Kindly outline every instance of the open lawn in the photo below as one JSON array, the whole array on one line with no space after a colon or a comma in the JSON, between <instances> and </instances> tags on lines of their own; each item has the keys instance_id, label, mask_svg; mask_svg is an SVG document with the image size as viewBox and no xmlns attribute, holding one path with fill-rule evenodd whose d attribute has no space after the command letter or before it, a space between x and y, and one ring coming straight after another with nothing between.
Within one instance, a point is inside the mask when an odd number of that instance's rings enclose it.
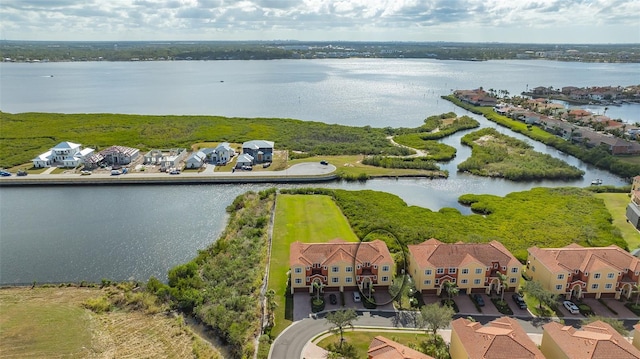
<instances>
[{"instance_id":1,"label":"open lawn","mask_svg":"<svg viewBox=\"0 0 640 359\"><path fill-rule=\"evenodd\" d=\"M640 247L640 232L634 228L635 227L626 221L626 208L630 201L629 195L626 193L603 193L599 194L595 194L595 197L603 199L607 210L611 213L613 220L613 225L621 231L623 237L628 244L629 250L631 250Z\"/></svg>"},{"instance_id":2,"label":"open lawn","mask_svg":"<svg viewBox=\"0 0 640 359\"><path fill-rule=\"evenodd\" d=\"M359 240L352 230L348 222L331 197L322 195L278 195L276 203L276 211L273 232L273 239L269 273L269 289L276 290L276 302L278 306L275 315L276 324L272 331L273 338L291 323L292 302L286 300L286 292L287 272L289 268L289 254L290 244L296 241L307 243L320 242L327 242L333 239L338 238L354 242ZM289 315L284 314L288 311Z\"/></svg>"},{"instance_id":3,"label":"open lawn","mask_svg":"<svg viewBox=\"0 0 640 359\"><path fill-rule=\"evenodd\" d=\"M81 306L87 299L99 297L104 294L104 290L93 288L63 287L42 288L19 287L0 289L0 353L3 358L135 358L180 358L195 357L197 352L203 358L218 358L222 357L212 347L194 334L184 323L181 317L173 317L163 314L149 315L139 312L119 311L97 314Z\"/></svg>"},{"instance_id":4,"label":"open lawn","mask_svg":"<svg viewBox=\"0 0 640 359\"><path fill-rule=\"evenodd\" d=\"M344 333L344 337L347 342L355 346L357 355L357 358L366 358L369 345L374 337L380 335L404 345L408 346L411 343L417 343L426 339L424 332L421 333L397 331L381 331L373 330L369 331L357 330L351 330L347 329ZM326 349L330 343L339 343L340 335L331 335L318 342L317 345Z\"/></svg>"}]
</instances>

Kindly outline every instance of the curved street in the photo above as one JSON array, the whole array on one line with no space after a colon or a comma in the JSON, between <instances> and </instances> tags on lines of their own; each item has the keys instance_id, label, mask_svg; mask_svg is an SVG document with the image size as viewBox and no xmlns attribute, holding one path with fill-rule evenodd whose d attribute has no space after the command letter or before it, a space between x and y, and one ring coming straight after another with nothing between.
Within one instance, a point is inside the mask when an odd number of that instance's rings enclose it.
<instances>
[{"instance_id":1,"label":"curved street","mask_svg":"<svg viewBox=\"0 0 640 359\"><path fill-rule=\"evenodd\" d=\"M313 338L330 329L330 325L324 318L325 312L318 318L308 318L295 322L284 330L274 341L268 357L274 359L295 358L302 358L305 347ZM410 311L357 311L358 318L353 324L357 327L402 328L416 328L414 317ZM528 334L542 334L542 326L554 318L522 318L514 317ZM483 325L502 316L503 315L473 315L474 319ZM579 327L582 319L576 318L564 318L564 324ZM625 319L624 323L626 328L631 329L636 324L637 320ZM468 315L457 315L453 318L468 317Z\"/></svg>"}]
</instances>

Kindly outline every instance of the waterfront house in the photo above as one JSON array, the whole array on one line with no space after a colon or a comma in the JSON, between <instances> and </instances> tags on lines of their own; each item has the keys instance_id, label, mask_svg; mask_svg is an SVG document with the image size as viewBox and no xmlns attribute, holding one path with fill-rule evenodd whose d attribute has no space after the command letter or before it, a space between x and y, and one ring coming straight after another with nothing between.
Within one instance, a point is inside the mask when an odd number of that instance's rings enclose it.
<instances>
[{"instance_id":1,"label":"waterfront house","mask_svg":"<svg viewBox=\"0 0 640 359\"><path fill-rule=\"evenodd\" d=\"M82 149L80 144L78 144L66 141L58 144L46 152L39 155L32 160L34 167L39 168L48 167L56 165L60 167L67 167L74 168L84 163L85 158L89 157L93 154L94 150L90 148Z\"/></svg>"},{"instance_id":2,"label":"waterfront house","mask_svg":"<svg viewBox=\"0 0 640 359\"><path fill-rule=\"evenodd\" d=\"M140 149L123 146L116 146L114 145L100 151L99 153L103 158L104 162L109 165L128 165L139 157Z\"/></svg>"},{"instance_id":3,"label":"waterfront house","mask_svg":"<svg viewBox=\"0 0 640 359\"><path fill-rule=\"evenodd\" d=\"M369 359L433 359L433 357L417 351L394 341L382 336L376 336L370 343L367 354Z\"/></svg>"},{"instance_id":4,"label":"waterfront house","mask_svg":"<svg viewBox=\"0 0 640 359\"><path fill-rule=\"evenodd\" d=\"M227 142L223 142L218 145L210 156L211 162L219 164L225 164L231 160L234 155L235 157L235 151Z\"/></svg>"},{"instance_id":5,"label":"waterfront house","mask_svg":"<svg viewBox=\"0 0 640 359\"><path fill-rule=\"evenodd\" d=\"M484 326L478 322L473 322L464 318L459 318L451 322L451 334L450 351L451 359L502 359L506 358L517 359L545 359L542 353L515 319L507 317L501 317L490 322Z\"/></svg>"},{"instance_id":6,"label":"waterfront house","mask_svg":"<svg viewBox=\"0 0 640 359\"><path fill-rule=\"evenodd\" d=\"M144 155L144 164L158 165L162 168L168 169L169 168L178 168L180 164L185 158L187 153L186 149L182 148L175 148L171 149L154 149L150 151Z\"/></svg>"},{"instance_id":7,"label":"waterfront house","mask_svg":"<svg viewBox=\"0 0 640 359\"><path fill-rule=\"evenodd\" d=\"M236 161L236 165L235 166L236 168L240 168L248 166L252 166L254 162L254 159L250 154L244 153L240 155L239 155Z\"/></svg>"},{"instance_id":8,"label":"waterfront house","mask_svg":"<svg viewBox=\"0 0 640 359\"><path fill-rule=\"evenodd\" d=\"M546 289L567 299L589 297L598 298L605 297L620 299L622 297L630 298L634 284L640 284L640 260L618 246L612 245L605 247L583 247L574 243L561 248L543 248L533 247L528 249L528 257L526 273L531 279L539 282Z\"/></svg>"},{"instance_id":9,"label":"waterfront house","mask_svg":"<svg viewBox=\"0 0 640 359\"><path fill-rule=\"evenodd\" d=\"M207 155L201 151L198 151L193 153L185 160L185 168L200 168L205 164Z\"/></svg>"},{"instance_id":10,"label":"waterfront house","mask_svg":"<svg viewBox=\"0 0 640 359\"><path fill-rule=\"evenodd\" d=\"M409 273L413 278L417 290L425 293L441 295L445 282L455 283L462 293L483 292L488 294L493 291L499 294L503 290L500 275L506 276L507 282L506 291L514 291L518 285L521 274L521 263L499 242L494 240L488 243L464 243L460 242L453 244L444 243L434 238L432 238L420 244L408 246Z\"/></svg>"},{"instance_id":11,"label":"waterfront house","mask_svg":"<svg viewBox=\"0 0 640 359\"><path fill-rule=\"evenodd\" d=\"M563 359L608 359L612 358L621 359L636 359L640 358L640 351L608 324L601 321L596 321L589 324L585 325L579 330L572 326L566 325L556 322L549 323L543 326L543 334L540 349L546 358Z\"/></svg>"},{"instance_id":12,"label":"waterfront house","mask_svg":"<svg viewBox=\"0 0 640 359\"><path fill-rule=\"evenodd\" d=\"M386 245L383 241L379 240L368 242L347 242L341 239L335 239L327 243L303 243L296 241L290 245L290 255L291 293L305 291L312 293L316 282L326 290L361 290L364 294L368 293L369 288L386 290L392 281L394 262Z\"/></svg>"},{"instance_id":13,"label":"waterfront house","mask_svg":"<svg viewBox=\"0 0 640 359\"><path fill-rule=\"evenodd\" d=\"M266 162L271 162L273 158L274 142L270 141L262 140L251 140L243 143L242 148L243 154L249 154L253 159L253 164L265 163Z\"/></svg>"}]
</instances>

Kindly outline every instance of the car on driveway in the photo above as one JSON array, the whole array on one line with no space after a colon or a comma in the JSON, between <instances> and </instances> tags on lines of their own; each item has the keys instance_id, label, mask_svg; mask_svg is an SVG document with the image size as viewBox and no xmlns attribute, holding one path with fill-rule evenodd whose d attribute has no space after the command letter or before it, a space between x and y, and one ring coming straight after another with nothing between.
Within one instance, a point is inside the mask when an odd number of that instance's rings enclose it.
<instances>
[{"instance_id":1,"label":"car on driveway","mask_svg":"<svg viewBox=\"0 0 640 359\"><path fill-rule=\"evenodd\" d=\"M322 165L328 165L328 162L325 160L321 160L320 163Z\"/></svg>"},{"instance_id":2,"label":"car on driveway","mask_svg":"<svg viewBox=\"0 0 640 359\"><path fill-rule=\"evenodd\" d=\"M477 293L475 293L474 295L473 293L473 298L476 303L481 307L485 305L485 303L481 295Z\"/></svg>"},{"instance_id":3,"label":"car on driveway","mask_svg":"<svg viewBox=\"0 0 640 359\"><path fill-rule=\"evenodd\" d=\"M16 175L19 176L27 176L28 173L24 170L20 170L18 171L17 171Z\"/></svg>"},{"instance_id":4,"label":"car on driveway","mask_svg":"<svg viewBox=\"0 0 640 359\"><path fill-rule=\"evenodd\" d=\"M563 302L563 306L572 314L578 314L579 312L579 308L572 302L567 300Z\"/></svg>"},{"instance_id":5,"label":"car on driveway","mask_svg":"<svg viewBox=\"0 0 640 359\"><path fill-rule=\"evenodd\" d=\"M520 309L527 309L527 305L522 296L516 293L515 292L512 296L512 297L514 301Z\"/></svg>"},{"instance_id":6,"label":"car on driveway","mask_svg":"<svg viewBox=\"0 0 640 359\"><path fill-rule=\"evenodd\" d=\"M337 298L336 294L333 294L333 293L329 295L329 300L332 305L338 304L337 303Z\"/></svg>"},{"instance_id":7,"label":"car on driveway","mask_svg":"<svg viewBox=\"0 0 640 359\"><path fill-rule=\"evenodd\" d=\"M0 176L11 176L11 173L7 171L0 171Z\"/></svg>"},{"instance_id":8,"label":"car on driveway","mask_svg":"<svg viewBox=\"0 0 640 359\"><path fill-rule=\"evenodd\" d=\"M355 291L353 293L353 298L354 302L361 302L361 297L359 292Z\"/></svg>"}]
</instances>

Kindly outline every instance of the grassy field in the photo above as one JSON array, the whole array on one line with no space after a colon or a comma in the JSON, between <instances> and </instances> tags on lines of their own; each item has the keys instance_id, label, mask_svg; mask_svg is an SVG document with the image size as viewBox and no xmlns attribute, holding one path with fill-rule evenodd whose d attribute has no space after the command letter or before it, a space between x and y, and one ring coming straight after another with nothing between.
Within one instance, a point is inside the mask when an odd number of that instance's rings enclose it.
<instances>
[{"instance_id":1,"label":"grassy field","mask_svg":"<svg viewBox=\"0 0 640 359\"><path fill-rule=\"evenodd\" d=\"M296 241L308 243L319 242L325 242L337 238L355 242L359 240L353 232L349 224L330 196L286 195L278 195L276 203L276 211L273 232L273 240L269 273L269 289L276 290L276 301L278 305L275 315L276 326L272 330L273 338L291 323L291 317L284 312L292 310L292 303L286 303L286 290L287 272L289 268L289 254L290 244Z\"/></svg>"},{"instance_id":2,"label":"grassy field","mask_svg":"<svg viewBox=\"0 0 640 359\"><path fill-rule=\"evenodd\" d=\"M83 307L82 303L88 299L101 296L104 292L99 289L70 287L33 289L22 287L0 289L0 353L3 358L178 358L195 357L197 352L201 358L220 358L219 353L209 344L194 334L184 323L181 317L171 317L163 314L149 315L138 312L115 311L104 314L96 314Z\"/></svg>"},{"instance_id":3,"label":"grassy field","mask_svg":"<svg viewBox=\"0 0 640 359\"><path fill-rule=\"evenodd\" d=\"M414 333L398 331L387 332L375 331L347 330L344 334L345 340L349 343L355 346L357 353L357 358L366 358L369 345L374 337L380 335L404 345L408 345L410 343L417 343L426 339L426 335L423 333ZM332 335L323 339L317 343L319 346L326 349L330 343L338 343L340 338L339 335Z\"/></svg>"},{"instance_id":4,"label":"grassy field","mask_svg":"<svg viewBox=\"0 0 640 359\"><path fill-rule=\"evenodd\" d=\"M631 250L640 247L640 233L631 224L626 221L626 208L630 200L629 195L625 193L603 193L599 194L595 194L595 197L603 199L606 207L613 217L613 225L620 229L623 237L628 244L629 250Z\"/></svg>"}]
</instances>

